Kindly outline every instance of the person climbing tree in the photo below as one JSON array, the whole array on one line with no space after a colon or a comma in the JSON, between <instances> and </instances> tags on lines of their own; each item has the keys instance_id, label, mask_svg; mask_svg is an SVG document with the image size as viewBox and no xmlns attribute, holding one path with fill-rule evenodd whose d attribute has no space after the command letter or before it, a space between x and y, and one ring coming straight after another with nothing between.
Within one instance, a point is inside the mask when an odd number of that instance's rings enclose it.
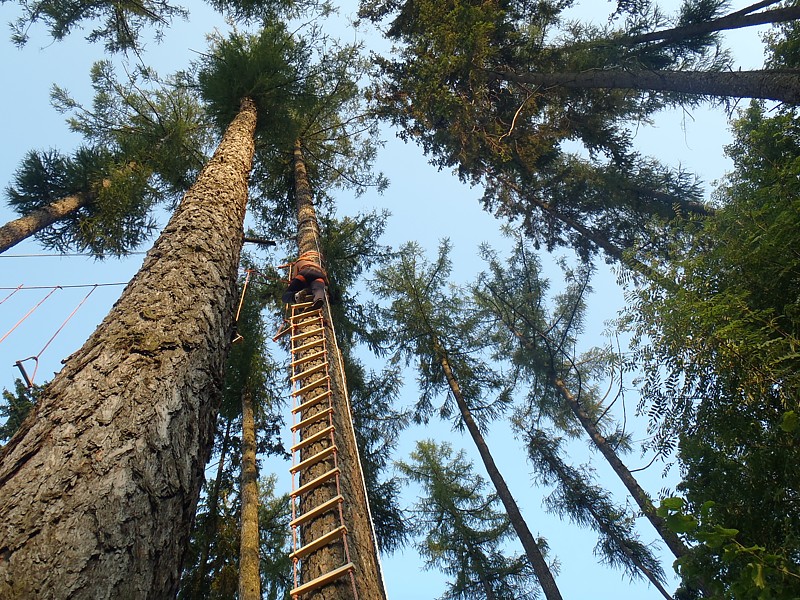
<instances>
[{"instance_id":1,"label":"person climbing tree","mask_svg":"<svg viewBox=\"0 0 800 600\"><path fill-rule=\"evenodd\" d=\"M324 302L328 279L327 274L322 267L319 253L315 251L306 251L301 254L291 268L293 275L282 297L283 303L292 303L297 293L304 289L309 290L313 297L312 309L320 309Z\"/></svg>"}]
</instances>

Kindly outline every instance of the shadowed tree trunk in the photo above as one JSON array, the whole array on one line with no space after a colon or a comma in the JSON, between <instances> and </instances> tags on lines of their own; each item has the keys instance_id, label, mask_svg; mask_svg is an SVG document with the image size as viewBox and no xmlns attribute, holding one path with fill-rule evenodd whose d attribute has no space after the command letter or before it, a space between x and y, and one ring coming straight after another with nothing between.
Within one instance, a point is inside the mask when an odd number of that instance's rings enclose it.
<instances>
[{"instance_id":1,"label":"shadowed tree trunk","mask_svg":"<svg viewBox=\"0 0 800 600\"><path fill-rule=\"evenodd\" d=\"M232 329L237 274L247 196L247 181L252 164L257 108L245 98L216 151L182 201L136 275L98 329L76 353L43 392L32 414L0 453L0 597L7 599L40 598L100 599L174 597L178 587L182 559L212 443L216 408L221 396L222 374Z\"/></svg>"},{"instance_id":2,"label":"shadowed tree trunk","mask_svg":"<svg viewBox=\"0 0 800 600\"><path fill-rule=\"evenodd\" d=\"M258 472L256 461L256 436L252 392L247 384L242 392L242 443L241 492L242 496L239 583L239 600L261 600L259 561L259 532L258 509L259 505Z\"/></svg>"},{"instance_id":3,"label":"shadowed tree trunk","mask_svg":"<svg viewBox=\"0 0 800 600\"><path fill-rule=\"evenodd\" d=\"M337 465L340 470L339 480L344 501L341 505L347 533L346 537L350 560L355 566L353 579L344 576L306 596L312 600L355 600L352 581L354 580L358 599L385 600L386 595L358 450L355 437L341 359L330 319L330 311L327 304L323 309L325 316L324 334L327 347L337 453ZM302 142L297 139L293 153L293 160L298 229L297 240L299 253L319 250L320 232L302 150ZM301 561L301 582L305 583L346 563L344 545L341 540L312 552ZM316 539L335 528L339 524L334 512L330 511L311 520L304 528L304 535L309 539ZM302 498L303 512L308 511L338 495L334 482L317 487ZM301 484L334 468L333 458L320 461L302 473ZM302 450L301 458L312 456L323 450L322 444L312 444ZM310 436L326 426L326 421L320 421L304 430L304 436ZM322 408L321 404L304 411L303 419Z\"/></svg>"},{"instance_id":4,"label":"shadowed tree trunk","mask_svg":"<svg viewBox=\"0 0 800 600\"><path fill-rule=\"evenodd\" d=\"M665 521L656 514L656 510L649 496L641 486L596 426L592 419L581 406L579 401L569 390L563 380L554 376L551 381L575 415L594 444L617 475L641 510L643 515L648 519L676 558L683 556L688 550L678 536L668 528Z\"/></svg>"},{"instance_id":5,"label":"shadowed tree trunk","mask_svg":"<svg viewBox=\"0 0 800 600\"><path fill-rule=\"evenodd\" d=\"M685 40L689 38L725 30L730 30L759 25L785 22L800 19L800 6L785 7L756 13L752 12L764 6L777 3L777 0L771 0L767 2L761 2L741 11L737 11L728 15L707 21L623 38L614 42L630 45L654 41L664 41L668 42Z\"/></svg>"},{"instance_id":6,"label":"shadowed tree trunk","mask_svg":"<svg viewBox=\"0 0 800 600\"><path fill-rule=\"evenodd\" d=\"M684 93L704 96L765 99L797 104L800 100L800 72L772 70L740 71L695 71L691 72L675 71L619 70L600 69L571 73L517 73L493 71L500 79L546 87L561 87L569 89L625 89Z\"/></svg>"},{"instance_id":7,"label":"shadowed tree trunk","mask_svg":"<svg viewBox=\"0 0 800 600\"><path fill-rule=\"evenodd\" d=\"M56 222L74 213L89 203L88 197L80 195L72 195L60 199L43 208L11 221L0 227L0 254L5 251Z\"/></svg>"},{"instance_id":8,"label":"shadowed tree trunk","mask_svg":"<svg viewBox=\"0 0 800 600\"><path fill-rule=\"evenodd\" d=\"M209 567L208 563L212 538L216 538L218 517L220 491L225 462L230 442L230 432L232 420L228 418L221 448L216 477L209 497L208 510L208 516L205 522L203 537L203 545L193 586L194 594L198 597L202 597L208 594L208 582L207 582Z\"/></svg>"}]
</instances>

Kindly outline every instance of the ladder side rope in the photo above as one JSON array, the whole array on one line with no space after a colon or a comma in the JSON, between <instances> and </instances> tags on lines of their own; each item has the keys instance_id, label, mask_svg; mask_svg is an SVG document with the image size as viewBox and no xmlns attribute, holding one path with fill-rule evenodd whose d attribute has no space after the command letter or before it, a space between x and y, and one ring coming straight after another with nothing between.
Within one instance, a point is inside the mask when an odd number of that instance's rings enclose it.
<instances>
[{"instance_id":1,"label":"ladder side rope","mask_svg":"<svg viewBox=\"0 0 800 600\"><path fill-rule=\"evenodd\" d=\"M340 483L338 457L334 434L333 405L328 349L325 339L322 309L305 312L311 303L292 304L290 321L291 337L293 401L292 452L292 465L291 469L292 487L291 501L293 550L292 554L294 587L290 595L295 600L344 576L349 575L354 597L358 598L355 582L354 567L351 561L343 510L343 497ZM300 585L300 563L303 557L342 539L344 564L305 583ZM302 532L305 522L331 512L337 507L338 526L314 540L306 539ZM335 496L307 510L303 505L303 496L332 479L335 486ZM332 460L332 469L304 483L301 476L304 471L329 458ZM325 442L323 449L302 460L300 453L304 447ZM300 431L313 424L322 425L324 420L326 427L304 437ZM320 404L317 411L310 415L303 411L303 405ZM294 475L297 475L301 485L296 488ZM303 512L298 515L298 501ZM327 407L321 408L326 399ZM318 376L309 381L314 374Z\"/></svg>"}]
</instances>

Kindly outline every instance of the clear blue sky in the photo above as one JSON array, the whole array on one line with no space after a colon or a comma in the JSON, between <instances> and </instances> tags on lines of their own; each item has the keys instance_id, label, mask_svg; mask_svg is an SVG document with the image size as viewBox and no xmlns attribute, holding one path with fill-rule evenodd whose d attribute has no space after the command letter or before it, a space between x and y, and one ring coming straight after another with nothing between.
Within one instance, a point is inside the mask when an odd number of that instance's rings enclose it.
<instances>
[{"instance_id":1,"label":"clear blue sky","mask_svg":"<svg viewBox=\"0 0 800 600\"><path fill-rule=\"evenodd\" d=\"M455 277L469 281L480 267L476 255L478 243L498 240L498 223L479 209L480 190L464 187L449 173L434 170L414 145L404 145L387 130L387 145L377 165L391 180L390 188L382 197L370 192L357 200L341 194L337 198L341 215L384 206L393 213L384 242L396 246L407 240L417 240L433 255L442 236L449 236L454 246ZM41 28L35 28L27 47L19 51L4 37L0 37L0 75L5 85L0 101L0 121L5 141L0 147L0 184L5 188L26 150L56 148L69 153L81 140L67 130L63 117L49 106L49 88L54 83L69 89L78 99L90 103L89 67L103 56L101 46L87 44L78 32L59 44L50 42ZM621 599L660 598L655 590L640 582L630 583L619 573L598 564L592 553L594 535L545 514L540 506L544 491L532 489L521 446L504 430L495 428L488 440L533 530L548 538L554 556L562 563L557 580L565 598ZM670 165L682 164L709 182L721 176L728 165L722 156L722 146L728 139L726 119L720 110L701 110L660 115L655 126L637 131L637 145ZM99 262L84 257L0 257L0 287L102 284L128 281L140 266L142 256ZM12 363L38 353L91 288L65 288L56 292L0 345L0 386L10 388L18 373ZM121 285L98 288L42 355L36 382L48 381L66 357L82 344L122 291ZM163 45L150 44L148 58L164 74L183 67L207 46L203 37L216 26L223 26L222 20L205 9L193 9L191 23L177 23L166 34ZM393 600L433 599L443 592L443 578L437 573L421 572L418 554L413 548L383 559L389 596ZM595 281L584 346L603 344L604 321L613 318L622 302L622 292L606 268L601 268ZM0 306L0 338L48 291L19 291ZM432 437L472 450L470 441L441 424L433 424L426 429L410 431L403 438L400 458L406 458L415 438ZM744 68L761 66L753 36L737 35L731 45L738 64ZM590 0L574 11L577 19L601 18L611 4ZM654 495L665 485L658 466L642 474L642 484ZM604 465L596 461L601 481L614 491L618 500L624 502L623 490ZM10 249L9 255L42 253L34 240ZM0 22L7 23L17 15L14 2L0 4ZM573 461L597 459L581 444L571 450ZM288 466L266 460L263 469L285 474ZM416 399L412 374L403 400L410 404ZM650 459L633 455L628 460L631 467L643 466ZM3 203L0 209L2 223L15 216ZM640 528L644 540L655 538L647 526ZM735 1L732 8L747 6L750 2ZM0 290L1 302L13 290ZM673 8L678 2L671 0L661 4ZM629 395L629 411L637 400ZM413 492L408 492L408 503L413 503ZM476 472L484 472L476 460Z\"/></svg>"}]
</instances>

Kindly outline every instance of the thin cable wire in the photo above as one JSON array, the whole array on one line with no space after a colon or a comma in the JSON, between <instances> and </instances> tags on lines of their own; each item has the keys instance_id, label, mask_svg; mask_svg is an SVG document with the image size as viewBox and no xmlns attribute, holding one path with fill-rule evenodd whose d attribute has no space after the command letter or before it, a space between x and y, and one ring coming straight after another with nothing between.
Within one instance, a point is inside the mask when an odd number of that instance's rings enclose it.
<instances>
[{"instance_id":1,"label":"thin cable wire","mask_svg":"<svg viewBox=\"0 0 800 600\"><path fill-rule=\"evenodd\" d=\"M0 344L23 322L43 303L58 289L61 289L60 285L52 288L50 292L32 308L1 338L0 339Z\"/></svg>"},{"instance_id":2,"label":"thin cable wire","mask_svg":"<svg viewBox=\"0 0 800 600\"><path fill-rule=\"evenodd\" d=\"M40 357L55 338L72 318L86 301L99 286L95 285L80 302L65 320L36 356L36 359Z\"/></svg>"},{"instance_id":3,"label":"thin cable wire","mask_svg":"<svg viewBox=\"0 0 800 600\"><path fill-rule=\"evenodd\" d=\"M12 292L1 301L0 300L0 304L2 304L7 300L10 298L19 291L19 290L23 288L23 284L21 284L15 288Z\"/></svg>"},{"instance_id":4,"label":"thin cable wire","mask_svg":"<svg viewBox=\"0 0 800 600\"><path fill-rule=\"evenodd\" d=\"M91 287L102 287L128 285L128 282L114 282L110 283L79 284L47 286L27 286L21 285L15 288L11 287L0 287L0 290L29 290L52 289L84 288Z\"/></svg>"},{"instance_id":5,"label":"thin cable wire","mask_svg":"<svg viewBox=\"0 0 800 600\"><path fill-rule=\"evenodd\" d=\"M0 258L31 258L54 257L85 257L96 258L95 254L79 253L43 253L21 254L7 254L0 254ZM143 252L131 252L126 255L142 255L147 253L142 251Z\"/></svg>"}]
</instances>

